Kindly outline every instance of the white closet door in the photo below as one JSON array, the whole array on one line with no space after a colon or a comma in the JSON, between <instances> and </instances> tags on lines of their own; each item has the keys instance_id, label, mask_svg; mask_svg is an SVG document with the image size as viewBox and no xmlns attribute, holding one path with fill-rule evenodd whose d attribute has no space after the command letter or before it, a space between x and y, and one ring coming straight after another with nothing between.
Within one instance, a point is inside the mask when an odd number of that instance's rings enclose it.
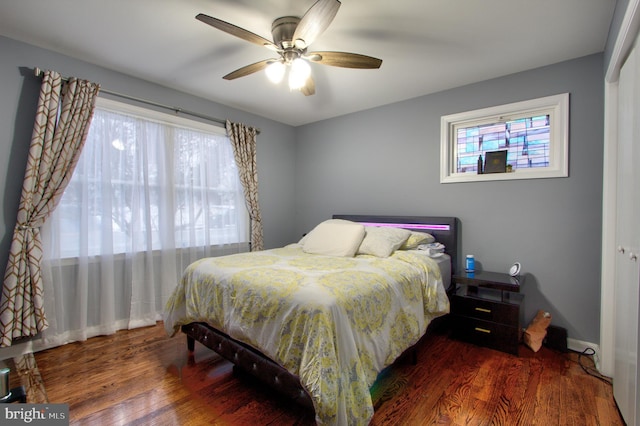
<instances>
[{"instance_id":1,"label":"white closet door","mask_svg":"<svg viewBox=\"0 0 640 426\"><path fill-rule=\"evenodd\" d=\"M640 254L640 75L640 51L637 38L635 46L621 70L619 82L618 127L617 212L616 242L618 249L616 257L616 283L615 287L616 319L614 382L614 397L627 424L635 425L638 418L640 404L638 367L639 315L640 295L639 291L640 277L640 263L637 258Z\"/></svg>"}]
</instances>

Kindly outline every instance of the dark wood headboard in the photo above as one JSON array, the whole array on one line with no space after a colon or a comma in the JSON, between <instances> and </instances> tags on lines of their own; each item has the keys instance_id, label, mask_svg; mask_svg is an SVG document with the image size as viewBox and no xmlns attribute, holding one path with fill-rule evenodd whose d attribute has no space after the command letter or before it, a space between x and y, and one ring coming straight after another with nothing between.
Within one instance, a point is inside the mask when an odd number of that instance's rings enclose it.
<instances>
[{"instance_id":1,"label":"dark wood headboard","mask_svg":"<svg viewBox=\"0 0 640 426\"><path fill-rule=\"evenodd\" d=\"M459 255L458 251L459 243L458 227L460 221L455 217L409 216L388 216L366 215L349 215L335 214L332 218L372 224L393 224L405 229L413 230L432 234L438 242L442 243L445 247L445 252L451 257L452 275L455 273L458 267Z\"/></svg>"}]
</instances>

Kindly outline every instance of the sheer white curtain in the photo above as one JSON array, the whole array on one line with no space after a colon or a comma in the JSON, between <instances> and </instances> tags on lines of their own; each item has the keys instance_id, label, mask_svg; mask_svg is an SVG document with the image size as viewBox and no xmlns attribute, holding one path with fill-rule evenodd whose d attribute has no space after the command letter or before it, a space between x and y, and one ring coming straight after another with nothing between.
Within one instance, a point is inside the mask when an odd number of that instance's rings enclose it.
<instances>
[{"instance_id":1,"label":"sheer white curtain","mask_svg":"<svg viewBox=\"0 0 640 426\"><path fill-rule=\"evenodd\" d=\"M43 334L47 347L131 328L153 324L160 318L163 308L186 266L199 258L249 250L249 222L231 144L223 129L99 99L85 147L70 183L59 206L43 229L45 308L51 325Z\"/></svg>"}]
</instances>

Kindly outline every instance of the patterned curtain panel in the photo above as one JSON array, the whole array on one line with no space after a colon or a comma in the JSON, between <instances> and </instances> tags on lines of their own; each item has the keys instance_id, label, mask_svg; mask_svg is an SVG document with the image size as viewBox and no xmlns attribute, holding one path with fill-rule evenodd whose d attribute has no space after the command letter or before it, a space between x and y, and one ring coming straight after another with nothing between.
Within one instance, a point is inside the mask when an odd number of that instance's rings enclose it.
<instances>
[{"instance_id":1,"label":"patterned curtain panel","mask_svg":"<svg viewBox=\"0 0 640 426\"><path fill-rule=\"evenodd\" d=\"M226 126L228 135L232 142L235 158L240 176L240 180L243 186L247 206L251 220L251 251L258 251L263 250L264 245L263 240L263 228L258 198L258 185L256 151L256 138L257 132L255 128L248 127L238 123L232 123L227 119Z\"/></svg>"},{"instance_id":2,"label":"patterned curtain panel","mask_svg":"<svg viewBox=\"0 0 640 426\"><path fill-rule=\"evenodd\" d=\"M26 169L19 209L3 285L0 307L0 347L10 346L14 338L33 336L48 327L43 305L43 286L40 268L42 257L40 227L55 208L71 177L86 138L93 113L96 97L99 91L99 85L74 78L64 82L58 72L46 71L43 77Z\"/></svg>"}]
</instances>

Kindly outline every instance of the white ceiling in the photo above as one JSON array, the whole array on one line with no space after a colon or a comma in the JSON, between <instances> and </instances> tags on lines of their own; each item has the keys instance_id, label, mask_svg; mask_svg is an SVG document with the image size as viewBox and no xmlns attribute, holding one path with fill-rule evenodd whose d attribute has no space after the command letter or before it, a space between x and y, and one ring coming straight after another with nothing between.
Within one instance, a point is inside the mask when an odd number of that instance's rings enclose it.
<instances>
[{"instance_id":1,"label":"white ceiling","mask_svg":"<svg viewBox=\"0 0 640 426\"><path fill-rule=\"evenodd\" d=\"M234 24L271 40L271 23L275 18L288 15L302 16L315 0L0 0L0 34L281 122L296 126L554 63L603 51L616 0L344 0L333 23L311 46L310 50L332 50L359 53L383 59L382 67L376 70L347 69L312 64L312 74L316 83L316 95L307 97L290 91L284 82L277 86L268 82L263 72L231 81L222 80L222 76L240 67L274 56L273 52L225 33L196 20L195 14L204 13ZM42 64L23 64L35 67Z\"/></svg>"}]
</instances>

